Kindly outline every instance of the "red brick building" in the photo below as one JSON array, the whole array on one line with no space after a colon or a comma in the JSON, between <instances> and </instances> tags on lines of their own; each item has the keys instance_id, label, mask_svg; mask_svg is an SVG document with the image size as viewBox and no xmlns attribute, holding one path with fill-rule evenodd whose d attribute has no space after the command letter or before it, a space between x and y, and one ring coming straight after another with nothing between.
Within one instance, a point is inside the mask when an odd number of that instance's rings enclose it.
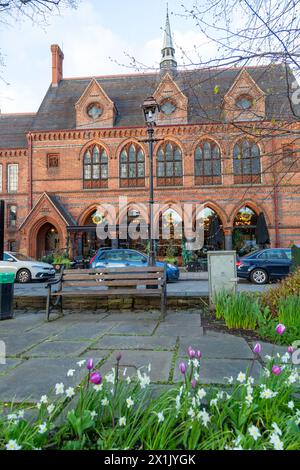
<instances>
[{"instance_id":1,"label":"red brick building","mask_svg":"<svg viewBox=\"0 0 300 470\"><path fill-rule=\"evenodd\" d=\"M40 257L50 251L71 248L73 253L86 252L102 243L95 240L95 212L108 203L116 205L120 196L128 196L128 207L116 215L120 226L125 215L145 217L137 204L149 201L148 148L144 141L147 135L141 105L147 96L153 96L161 106L155 134L157 140L154 150L155 200L163 204L164 210L180 208L185 202L203 203L207 208L207 217L216 212L224 235L224 247L240 246L244 239L253 239L257 214L264 212L273 246L288 246L293 242L300 242L300 197L299 192L300 168L297 162L297 148L300 135L300 124L291 108L291 93L293 77L290 73L287 83L284 65L275 65L243 68L179 70L176 63L168 16L160 70L154 73L78 78L63 78L63 54L57 45L51 45L52 63L52 81L36 114L0 114L0 198L6 201L5 249L18 249L34 257ZM113 244L117 243L118 229ZM110 214L101 214L109 220Z\"/></svg>"}]
</instances>

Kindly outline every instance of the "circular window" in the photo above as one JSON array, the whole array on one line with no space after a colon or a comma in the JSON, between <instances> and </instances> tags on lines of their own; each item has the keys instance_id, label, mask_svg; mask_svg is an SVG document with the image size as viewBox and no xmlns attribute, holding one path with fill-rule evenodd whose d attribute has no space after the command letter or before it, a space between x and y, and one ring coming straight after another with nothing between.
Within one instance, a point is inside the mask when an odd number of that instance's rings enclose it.
<instances>
[{"instance_id":1,"label":"circular window","mask_svg":"<svg viewBox=\"0 0 300 470\"><path fill-rule=\"evenodd\" d=\"M171 115L176 109L176 106L170 101L165 101L161 106L160 108L163 113L167 115Z\"/></svg>"},{"instance_id":2,"label":"circular window","mask_svg":"<svg viewBox=\"0 0 300 470\"><path fill-rule=\"evenodd\" d=\"M101 104L95 103L91 103L87 108L87 113L90 118L95 119L99 118L102 114L102 109L100 105Z\"/></svg>"},{"instance_id":3,"label":"circular window","mask_svg":"<svg viewBox=\"0 0 300 470\"><path fill-rule=\"evenodd\" d=\"M236 104L237 107L242 110L247 110L251 108L253 103L251 98L246 96L242 96L237 99Z\"/></svg>"}]
</instances>

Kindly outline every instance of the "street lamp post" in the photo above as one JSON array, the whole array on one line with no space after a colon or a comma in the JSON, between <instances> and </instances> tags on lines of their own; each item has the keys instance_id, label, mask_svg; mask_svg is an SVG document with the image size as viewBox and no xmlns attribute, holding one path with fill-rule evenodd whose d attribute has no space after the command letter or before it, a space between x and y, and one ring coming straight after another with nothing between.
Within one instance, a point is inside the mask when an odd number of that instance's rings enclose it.
<instances>
[{"instance_id":1,"label":"street lamp post","mask_svg":"<svg viewBox=\"0 0 300 470\"><path fill-rule=\"evenodd\" d=\"M159 105L153 97L148 97L144 102L142 106L147 127L148 139L144 141L147 142L149 146L149 208L150 230L150 244L149 263L151 266L155 266L156 262L155 244L154 235L154 195L153 172L153 145L156 140L154 137L154 128L156 125L156 117L159 110Z\"/></svg>"}]
</instances>

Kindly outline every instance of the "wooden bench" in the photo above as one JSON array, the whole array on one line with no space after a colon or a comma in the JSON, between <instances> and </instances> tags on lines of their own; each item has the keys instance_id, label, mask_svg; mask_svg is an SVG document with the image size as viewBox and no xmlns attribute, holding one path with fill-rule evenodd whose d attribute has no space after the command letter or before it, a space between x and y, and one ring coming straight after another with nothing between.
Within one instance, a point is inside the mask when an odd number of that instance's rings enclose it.
<instances>
[{"instance_id":1,"label":"wooden bench","mask_svg":"<svg viewBox=\"0 0 300 470\"><path fill-rule=\"evenodd\" d=\"M111 268L66 270L62 268L58 280L49 282L47 286L48 291L46 307L47 320L49 321L51 311L55 308L59 309L61 315L63 315L63 297L88 297L92 296L97 297L113 297L117 298L122 297L160 297L162 318L165 318L166 308L166 271L165 267L152 267ZM59 287L55 292L52 288L56 285Z\"/></svg>"}]
</instances>

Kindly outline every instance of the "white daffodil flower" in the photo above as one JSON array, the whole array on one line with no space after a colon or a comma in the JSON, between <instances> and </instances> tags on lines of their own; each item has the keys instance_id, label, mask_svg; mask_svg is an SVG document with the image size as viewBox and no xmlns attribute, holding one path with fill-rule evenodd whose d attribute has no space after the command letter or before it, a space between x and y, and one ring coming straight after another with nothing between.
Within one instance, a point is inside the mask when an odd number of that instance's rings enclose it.
<instances>
[{"instance_id":1,"label":"white daffodil flower","mask_svg":"<svg viewBox=\"0 0 300 470\"><path fill-rule=\"evenodd\" d=\"M67 398L72 398L75 394L74 388L73 387L69 387L66 391L65 393L66 393Z\"/></svg>"},{"instance_id":2,"label":"white daffodil flower","mask_svg":"<svg viewBox=\"0 0 300 470\"><path fill-rule=\"evenodd\" d=\"M19 450L23 447L19 445L18 444L16 440L9 440L5 447L7 451L8 450Z\"/></svg>"},{"instance_id":3,"label":"white daffodil flower","mask_svg":"<svg viewBox=\"0 0 300 470\"><path fill-rule=\"evenodd\" d=\"M256 426L253 425L248 428L249 435L250 435L256 442L258 438L261 437L261 434L259 430Z\"/></svg>"},{"instance_id":4,"label":"white daffodil flower","mask_svg":"<svg viewBox=\"0 0 300 470\"><path fill-rule=\"evenodd\" d=\"M39 434L45 434L43 433L47 432L47 423L45 422L40 425L39 426L38 430Z\"/></svg>"},{"instance_id":5,"label":"white daffodil flower","mask_svg":"<svg viewBox=\"0 0 300 470\"><path fill-rule=\"evenodd\" d=\"M126 426L126 417L120 417L119 420L119 426Z\"/></svg>"},{"instance_id":6,"label":"white daffodil flower","mask_svg":"<svg viewBox=\"0 0 300 470\"><path fill-rule=\"evenodd\" d=\"M134 405L134 402L131 397L128 397L126 400L128 410L130 408Z\"/></svg>"},{"instance_id":7,"label":"white daffodil flower","mask_svg":"<svg viewBox=\"0 0 300 470\"><path fill-rule=\"evenodd\" d=\"M64 393L64 384L62 383L57 383L55 386L55 391L56 395L59 395Z\"/></svg>"}]
</instances>

